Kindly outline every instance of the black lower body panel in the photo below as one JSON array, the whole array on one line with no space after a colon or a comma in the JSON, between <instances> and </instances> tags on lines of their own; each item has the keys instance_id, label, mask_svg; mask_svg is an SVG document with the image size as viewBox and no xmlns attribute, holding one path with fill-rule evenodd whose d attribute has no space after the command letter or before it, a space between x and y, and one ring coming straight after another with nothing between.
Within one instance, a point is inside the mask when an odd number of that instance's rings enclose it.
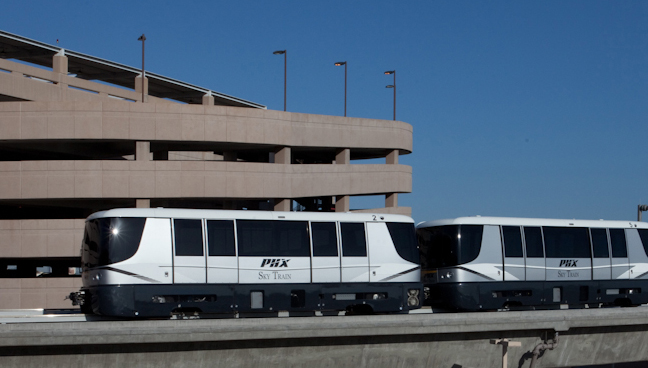
<instances>
[{"instance_id":1,"label":"black lower body panel","mask_svg":"<svg viewBox=\"0 0 648 368\"><path fill-rule=\"evenodd\" d=\"M284 284L278 285L256 284L186 284L164 285L112 285L84 288L90 295L93 312L99 315L125 317L167 317L176 312L189 313L194 312L203 314L252 313L275 312L279 311L300 312L356 310L384 313L395 313L420 308L422 295L422 285L418 283L337 283L333 284ZM413 304L411 290L418 290Z\"/></svg>"},{"instance_id":2,"label":"black lower body panel","mask_svg":"<svg viewBox=\"0 0 648 368\"><path fill-rule=\"evenodd\" d=\"M629 306L648 303L648 280L596 280L594 281L560 282L546 281L451 283L426 284L426 297L425 304L466 311L491 310L509 307L525 306L550 307L565 304L573 305L596 304Z\"/></svg>"}]
</instances>

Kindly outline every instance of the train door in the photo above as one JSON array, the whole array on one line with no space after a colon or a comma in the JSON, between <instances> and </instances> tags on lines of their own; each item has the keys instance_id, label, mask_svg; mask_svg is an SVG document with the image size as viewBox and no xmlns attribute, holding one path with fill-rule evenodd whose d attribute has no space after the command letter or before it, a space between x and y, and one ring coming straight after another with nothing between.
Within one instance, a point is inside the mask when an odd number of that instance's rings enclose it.
<instances>
[{"instance_id":1,"label":"train door","mask_svg":"<svg viewBox=\"0 0 648 368\"><path fill-rule=\"evenodd\" d=\"M338 243L337 224L334 222L311 222L312 254L312 283L327 282L341 282L340 254Z\"/></svg>"},{"instance_id":2,"label":"train door","mask_svg":"<svg viewBox=\"0 0 648 368\"><path fill-rule=\"evenodd\" d=\"M369 259L367 251L367 246L365 228L365 223L357 223L341 222L340 229L342 249L342 257L341 264L342 268L341 275L342 282L369 282Z\"/></svg>"},{"instance_id":3,"label":"train door","mask_svg":"<svg viewBox=\"0 0 648 368\"><path fill-rule=\"evenodd\" d=\"M612 270L609 247L608 234L606 228L592 228L590 230L592 245L592 276L593 280L611 280Z\"/></svg>"},{"instance_id":4,"label":"train door","mask_svg":"<svg viewBox=\"0 0 648 368\"><path fill-rule=\"evenodd\" d=\"M238 248L239 278L239 283L246 284L276 284L311 283L311 253L308 221L272 220L236 220L236 236Z\"/></svg>"},{"instance_id":5,"label":"train door","mask_svg":"<svg viewBox=\"0 0 648 368\"><path fill-rule=\"evenodd\" d=\"M624 229L609 229L610 242L612 257L612 279L630 279L629 271L630 269L627 249L625 231Z\"/></svg>"},{"instance_id":6,"label":"train door","mask_svg":"<svg viewBox=\"0 0 648 368\"><path fill-rule=\"evenodd\" d=\"M540 227L534 227L524 226L524 235L526 255L525 262L525 279L528 281L545 281L545 262L543 245L542 232Z\"/></svg>"},{"instance_id":7,"label":"train door","mask_svg":"<svg viewBox=\"0 0 648 368\"><path fill-rule=\"evenodd\" d=\"M238 262L235 243L235 229L233 220L206 220L207 247L207 283L238 283Z\"/></svg>"},{"instance_id":8,"label":"train door","mask_svg":"<svg viewBox=\"0 0 648 368\"><path fill-rule=\"evenodd\" d=\"M502 233L504 269L504 281L523 281L526 279L525 272L525 263L523 251L521 231L520 226L502 226L501 229Z\"/></svg>"},{"instance_id":9,"label":"train door","mask_svg":"<svg viewBox=\"0 0 648 368\"><path fill-rule=\"evenodd\" d=\"M555 227L547 226L542 228L545 248L546 262L546 281L571 281L578 280L587 281L592 280L592 256L589 229L584 227ZM586 301L588 298L585 291L582 292L580 301ZM563 297L561 300L568 300Z\"/></svg>"},{"instance_id":10,"label":"train door","mask_svg":"<svg viewBox=\"0 0 648 368\"><path fill-rule=\"evenodd\" d=\"M206 259L204 249L202 220L190 219L174 219L173 224L174 242L173 246L174 250L173 267L174 283L206 283Z\"/></svg>"}]
</instances>

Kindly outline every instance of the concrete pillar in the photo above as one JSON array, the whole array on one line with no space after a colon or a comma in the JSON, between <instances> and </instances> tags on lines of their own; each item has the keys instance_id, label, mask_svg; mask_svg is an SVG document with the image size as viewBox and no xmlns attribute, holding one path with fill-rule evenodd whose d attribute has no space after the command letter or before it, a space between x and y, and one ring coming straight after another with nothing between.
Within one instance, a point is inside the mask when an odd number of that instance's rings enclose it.
<instances>
[{"instance_id":1,"label":"concrete pillar","mask_svg":"<svg viewBox=\"0 0 648 368\"><path fill-rule=\"evenodd\" d=\"M350 149L346 148L348 149L339 149L336 154L336 164L350 164Z\"/></svg>"},{"instance_id":2,"label":"concrete pillar","mask_svg":"<svg viewBox=\"0 0 648 368\"><path fill-rule=\"evenodd\" d=\"M393 207L398 207L398 194L396 193L390 193L385 195L385 206L386 208Z\"/></svg>"},{"instance_id":3,"label":"concrete pillar","mask_svg":"<svg viewBox=\"0 0 648 368\"><path fill-rule=\"evenodd\" d=\"M274 152L274 160L273 158L274 163L280 164L291 165L291 147L284 147ZM292 208L292 200L285 198L283 199L276 199L274 209L276 211L290 211Z\"/></svg>"},{"instance_id":4,"label":"concrete pillar","mask_svg":"<svg viewBox=\"0 0 648 368\"><path fill-rule=\"evenodd\" d=\"M214 98L211 93L211 91L202 96L202 104L205 105L214 105Z\"/></svg>"},{"instance_id":5,"label":"concrete pillar","mask_svg":"<svg viewBox=\"0 0 648 368\"><path fill-rule=\"evenodd\" d=\"M292 204L292 200L290 199L275 199L274 211L290 211L291 209Z\"/></svg>"},{"instance_id":6,"label":"concrete pillar","mask_svg":"<svg viewBox=\"0 0 648 368\"><path fill-rule=\"evenodd\" d=\"M53 71L62 75L67 76L68 72L68 59L64 52L62 48L58 53L53 56ZM63 88L67 88L68 84L60 81L65 78L59 78L58 83L59 87Z\"/></svg>"},{"instance_id":7,"label":"concrete pillar","mask_svg":"<svg viewBox=\"0 0 648 368\"><path fill-rule=\"evenodd\" d=\"M348 212L350 208L349 200L350 201L349 196L344 196L338 195L336 197L335 208L335 212ZM339 149L336 153L335 160L336 164L350 164L350 149L346 148L347 149Z\"/></svg>"},{"instance_id":8,"label":"concrete pillar","mask_svg":"<svg viewBox=\"0 0 648 368\"><path fill-rule=\"evenodd\" d=\"M386 157L386 164L391 165L396 165L398 164L399 154L399 150L392 150Z\"/></svg>"},{"instance_id":9,"label":"concrete pillar","mask_svg":"<svg viewBox=\"0 0 648 368\"><path fill-rule=\"evenodd\" d=\"M283 164L291 164L291 148L289 147L284 147L275 152L274 159L274 163Z\"/></svg>"},{"instance_id":10,"label":"concrete pillar","mask_svg":"<svg viewBox=\"0 0 648 368\"><path fill-rule=\"evenodd\" d=\"M150 199L136 199L136 208L150 208Z\"/></svg>"},{"instance_id":11,"label":"concrete pillar","mask_svg":"<svg viewBox=\"0 0 648 368\"><path fill-rule=\"evenodd\" d=\"M350 208L350 203L349 205L350 197L348 196L336 196L335 211L336 212L349 212Z\"/></svg>"},{"instance_id":12,"label":"concrete pillar","mask_svg":"<svg viewBox=\"0 0 648 368\"><path fill-rule=\"evenodd\" d=\"M135 90L138 94L138 100L141 99L142 89L142 77L143 76L139 75L135 78ZM144 77L144 102L148 101L148 78Z\"/></svg>"},{"instance_id":13,"label":"concrete pillar","mask_svg":"<svg viewBox=\"0 0 648 368\"><path fill-rule=\"evenodd\" d=\"M60 73L66 75L68 74L68 59L63 49L61 49L58 53L53 56L53 71L57 73Z\"/></svg>"},{"instance_id":14,"label":"concrete pillar","mask_svg":"<svg viewBox=\"0 0 648 368\"><path fill-rule=\"evenodd\" d=\"M237 161L237 154L236 152L226 151L227 152L223 152L223 160L226 161Z\"/></svg>"},{"instance_id":15,"label":"concrete pillar","mask_svg":"<svg viewBox=\"0 0 648 368\"><path fill-rule=\"evenodd\" d=\"M136 149L135 160L140 161L150 161L151 159L150 142L147 142L139 141L137 142L136 143Z\"/></svg>"}]
</instances>

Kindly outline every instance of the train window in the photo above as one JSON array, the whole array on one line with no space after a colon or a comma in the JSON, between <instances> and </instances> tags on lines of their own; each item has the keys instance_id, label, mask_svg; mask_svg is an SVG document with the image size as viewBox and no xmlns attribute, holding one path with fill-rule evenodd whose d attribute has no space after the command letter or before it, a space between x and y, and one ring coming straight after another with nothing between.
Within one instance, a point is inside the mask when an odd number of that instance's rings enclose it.
<instances>
[{"instance_id":1,"label":"train window","mask_svg":"<svg viewBox=\"0 0 648 368\"><path fill-rule=\"evenodd\" d=\"M208 220L207 224L208 252L209 256L235 256L234 224L232 220Z\"/></svg>"},{"instance_id":2,"label":"train window","mask_svg":"<svg viewBox=\"0 0 648 368\"><path fill-rule=\"evenodd\" d=\"M448 225L435 227L418 229L418 236L422 267L426 269L455 266L473 261L480 253L483 231L483 225Z\"/></svg>"},{"instance_id":3,"label":"train window","mask_svg":"<svg viewBox=\"0 0 648 368\"><path fill-rule=\"evenodd\" d=\"M590 231L591 235L593 250L593 254L595 258L609 258L609 253L607 233L606 229L602 228L592 228Z\"/></svg>"},{"instance_id":4,"label":"train window","mask_svg":"<svg viewBox=\"0 0 648 368\"><path fill-rule=\"evenodd\" d=\"M521 231L519 226L502 226L502 232L504 244L505 257L523 257L523 253L521 237Z\"/></svg>"},{"instance_id":5,"label":"train window","mask_svg":"<svg viewBox=\"0 0 648 368\"><path fill-rule=\"evenodd\" d=\"M639 234L642 241L643 246L646 253L648 256L648 229L638 229Z\"/></svg>"},{"instance_id":6,"label":"train window","mask_svg":"<svg viewBox=\"0 0 648 368\"><path fill-rule=\"evenodd\" d=\"M561 227L543 227L546 257L549 258L591 258L591 253L588 228Z\"/></svg>"},{"instance_id":7,"label":"train window","mask_svg":"<svg viewBox=\"0 0 648 368\"><path fill-rule=\"evenodd\" d=\"M417 246L416 235L414 225L413 223L396 223L388 222L387 225L390 235L396 250L401 257L406 260L418 264L420 261L419 252Z\"/></svg>"},{"instance_id":8,"label":"train window","mask_svg":"<svg viewBox=\"0 0 648 368\"><path fill-rule=\"evenodd\" d=\"M340 223L342 242L343 256L348 256L367 257L365 230L364 223Z\"/></svg>"},{"instance_id":9,"label":"train window","mask_svg":"<svg viewBox=\"0 0 648 368\"><path fill-rule=\"evenodd\" d=\"M175 256L203 256L202 220L175 219L174 222Z\"/></svg>"},{"instance_id":10,"label":"train window","mask_svg":"<svg viewBox=\"0 0 648 368\"><path fill-rule=\"evenodd\" d=\"M313 256L338 256L337 235L336 230L336 226L334 222L312 222L311 224L313 244Z\"/></svg>"},{"instance_id":11,"label":"train window","mask_svg":"<svg viewBox=\"0 0 648 368\"><path fill-rule=\"evenodd\" d=\"M524 234L526 246L526 256L532 258L540 258L544 257L542 238L541 227L524 227Z\"/></svg>"},{"instance_id":12,"label":"train window","mask_svg":"<svg viewBox=\"0 0 648 368\"><path fill-rule=\"evenodd\" d=\"M310 256L310 243L308 235L308 223L305 221L279 221L257 220L237 220L237 229L239 252L239 256L302 256L306 257Z\"/></svg>"},{"instance_id":13,"label":"train window","mask_svg":"<svg viewBox=\"0 0 648 368\"><path fill-rule=\"evenodd\" d=\"M310 242L308 234L308 223L305 221L279 221L275 223L275 247L279 254L277 255L300 256L309 257L311 253L310 250Z\"/></svg>"},{"instance_id":14,"label":"train window","mask_svg":"<svg viewBox=\"0 0 648 368\"><path fill-rule=\"evenodd\" d=\"M238 250L239 256L260 256L273 254L273 248L272 244L273 234L273 221L243 220L237 220Z\"/></svg>"},{"instance_id":15,"label":"train window","mask_svg":"<svg viewBox=\"0 0 648 368\"><path fill-rule=\"evenodd\" d=\"M458 264L457 252L459 227L455 225L449 225L445 226L440 226L417 229L417 235L421 257L421 262L422 268L427 270L435 268L454 266Z\"/></svg>"},{"instance_id":16,"label":"train window","mask_svg":"<svg viewBox=\"0 0 648 368\"><path fill-rule=\"evenodd\" d=\"M86 222L83 242L82 247L82 264L84 269L112 264L123 261L133 256L139 247L145 224L147 218L99 218L101 219L91 220Z\"/></svg>"},{"instance_id":17,"label":"train window","mask_svg":"<svg viewBox=\"0 0 648 368\"><path fill-rule=\"evenodd\" d=\"M483 225L460 225L460 233L459 259L459 264L464 264L472 261L477 258L481 249L481 245L483 232Z\"/></svg>"},{"instance_id":18,"label":"train window","mask_svg":"<svg viewBox=\"0 0 648 368\"><path fill-rule=\"evenodd\" d=\"M626 243L625 230L623 229L609 229L610 237L612 252L612 258L625 258L628 256L627 253Z\"/></svg>"}]
</instances>

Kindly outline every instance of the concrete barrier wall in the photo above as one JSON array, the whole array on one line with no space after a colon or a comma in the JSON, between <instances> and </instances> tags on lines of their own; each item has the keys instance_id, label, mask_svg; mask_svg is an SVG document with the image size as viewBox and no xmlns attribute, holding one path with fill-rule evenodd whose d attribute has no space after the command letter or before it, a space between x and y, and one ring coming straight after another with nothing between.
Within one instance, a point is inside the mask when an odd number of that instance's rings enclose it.
<instances>
[{"instance_id":1,"label":"concrete barrier wall","mask_svg":"<svg viewBox=\"0 0 648 368\"><path fill-rule=\"evenodd\" d=\"M227 142L303 147L372 148L399 149L404 153L411 153L413 128L410 124L398 121L330 116L248 108L164 103L152 103L140 104L121 101L101 101L81 102L77 101L39 102L3 102L0 106L0 139L8 140L59 139L108 139L150 141Z\"/></svg>"},{"instance_id":2,"label":"concrete barrier wall","mask_svg":"<svg viewBox=\"0 0 648 368\"><path fill-rule=\"evenodd\" d=\"M0 365L4 367L49 366L119 367L126 366L153 367L389 367L502 367L502 347L490 343L490 339L506 338L521 342L521 347L509 348L509 367L529 367L531 352L547 335L550 339L557 330L560 334L558 348L543 353L536 367L559 367L639 361L648 361L648 317L646 308L581 310L453 314L418 314L408 315L202 320L89 322L38 324L0 324Z\"/></svg>"},{"instance_id":3,"label":"concrete barrier wall","mask_svg":"<svg viewBox=\"0 0 648 368\"><path fill-rule=\"evenodd\" d=\"M0 253L2 258L39 257L79 257L82 239L83 239L84 219L41 219L39 220L0 220Z\"/></svg>"},{"instance_id":4,"label":"concrete barrier wall","mask_svg":"<svg viewBox=\"0 0 648 368\"><path fill-rule=\"evenodd\" d=\"M119 161L71 160L67 161L22 161L0 162L0 199L101 198L259 198L294 198L343 193L347 195L380 193L389 192L403 193L412 192L412 171L410 166L370 164L358 165L334 165L328 164L290 165L262 163L213 161Z\"/></svg>"}]
</instances>

